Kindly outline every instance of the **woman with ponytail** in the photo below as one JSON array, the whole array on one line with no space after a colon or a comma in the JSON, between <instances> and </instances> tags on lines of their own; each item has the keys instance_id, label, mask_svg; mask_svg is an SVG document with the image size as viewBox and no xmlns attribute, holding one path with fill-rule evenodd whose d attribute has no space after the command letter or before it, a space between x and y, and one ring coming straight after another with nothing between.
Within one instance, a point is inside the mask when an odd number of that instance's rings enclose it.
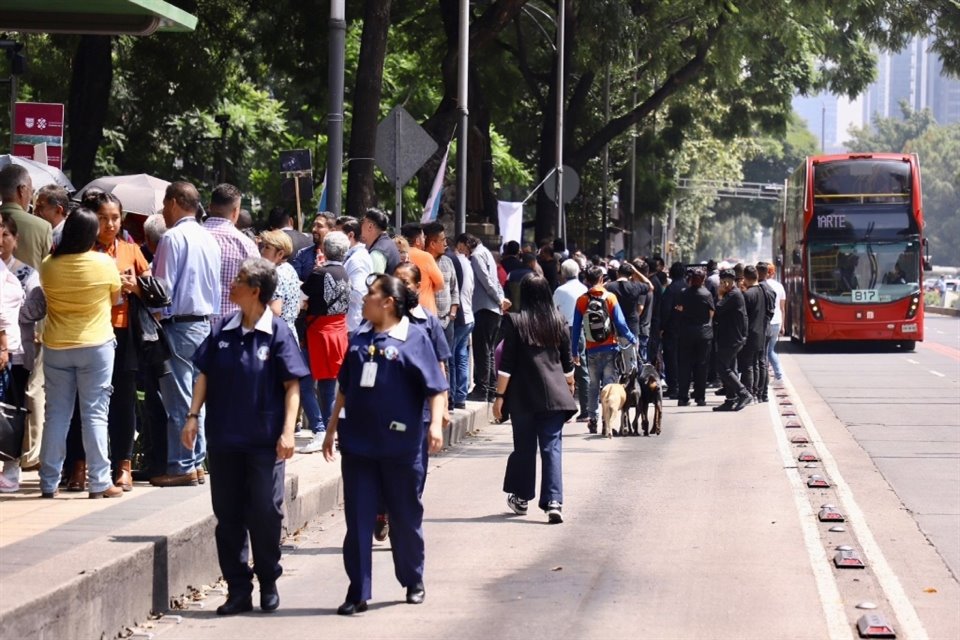
<instances>
[{"instance_id":1,"label":"woman with ponytail","mask_svg":"<svg viewBox=\"0 0 960 640\"><path fill-rule=\"evenodd\" d=\"M381 500L390 515L390 535L397 578L406 590L406 602L420 605L426 596L423 583L424 545L422 530L423 506L419 496L426 468L421 448L426 437L430 454L438 452L442 445L442 420L446 407L445 392L448 386L431 343L422 327L410 321L407 313L418 305L416 295L394 276L374 274L367 279L368 293L364 296L363 315L365 321L351 337L337 380L339 388L323 445L324 458L333 462L335 439L339 441L347 531L343 543L344 564L350 583L344 603L336 611L343 616L367 610L367 601L371 598L372 540L378 505ZM427 424L422 417L425 403L430 407L430 419Z\"/></svg>"}]
</instances>

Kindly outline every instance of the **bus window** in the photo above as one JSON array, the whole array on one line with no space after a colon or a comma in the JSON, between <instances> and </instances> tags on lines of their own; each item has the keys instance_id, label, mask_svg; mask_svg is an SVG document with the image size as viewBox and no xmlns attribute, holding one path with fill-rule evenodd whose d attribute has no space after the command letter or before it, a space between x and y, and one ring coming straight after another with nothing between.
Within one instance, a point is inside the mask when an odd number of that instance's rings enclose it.
<instances>
[{"instance_id":1,"label":"bus window","mask_svg":"<svg viewBox=\"0 0 960 640\"><path fill-rule=\"evenodd\" d=\"M859 159L820 163L814 166L814 193L816 202L837 204L870 202L875 203L908 203L911 195L910 166L906 162L883 160L872 161Z\"/></svg>"}]
</instances>

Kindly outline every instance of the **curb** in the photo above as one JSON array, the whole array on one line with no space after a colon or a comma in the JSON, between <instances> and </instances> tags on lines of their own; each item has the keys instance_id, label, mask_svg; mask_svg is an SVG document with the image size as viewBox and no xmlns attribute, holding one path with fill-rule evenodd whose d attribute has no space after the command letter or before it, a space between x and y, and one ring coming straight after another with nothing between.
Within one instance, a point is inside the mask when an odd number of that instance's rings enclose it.
<instances>
[{"instance_id":1,"label":"curb","mask_svg":"<svg viewBox=\"0 0 960 640\"><path fill-rule=\"evenodd\" d=\"M954 308L941 307L925 306L924 308L925 312L931 313L939 315L943 315L955 317L960 317L960 309Z\"/></svg>"},{"instance_id":2,"label":"curb","mask_svg":"<svg viewBox=\"0 0 960 640\"><path fill-rule=\"evenodd\" d=\"M4 579L0 625L6 638L113 638L154 613L168 611L173 596L187 592L193 587L216 582L220 574L214 543L215 519L211 511L208 488L201 493L191 493L189 498L118 527L105 523L96 538ZM343 499L339 465L324 463L320 457L318 464L307 460L289 466L285 479L284 536L289 536L323 513L338 508ZM467 410L456 411L444 433L444 449L457 444L481 426L487 406L472 402ZM30 575L29 579L18 583L18 576Z\"/></svg>"}]
</instances>

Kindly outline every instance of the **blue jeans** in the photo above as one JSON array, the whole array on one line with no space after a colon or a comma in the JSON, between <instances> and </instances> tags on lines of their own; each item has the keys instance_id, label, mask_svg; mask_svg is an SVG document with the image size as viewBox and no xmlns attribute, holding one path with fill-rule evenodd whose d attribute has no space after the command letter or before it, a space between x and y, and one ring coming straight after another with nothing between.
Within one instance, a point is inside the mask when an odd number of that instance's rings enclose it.
<instances>
[{"instance_id":1,"label":"blue jeans","mask_svg":"<svg viewBox=\"0 0 960 640\"><path fill-rule=\"evenodd\" d=\"M588 415L590 419L597 420L598 412L600 389L607 384L618 382L615 364L617 354L615 350L587 352L587 364L590 378L588 398Z\"/></svg>"},{"instance_id":2,"label":"blue jeans","mask_svg":"<svg viewBox=\"0 0 960 640\"><path fill-rule=\"evenodd\" d=\"M516 495L523 500L532 500L536 494L536 453L539 445L542 469L539 505L540 509L546 509L549 502L554 501L563 504L562 475L562 429L567 413L563 411L546 411L537 413L511 413L514 449L508 458L503 487L504 492Z\"/></svg>"},{"instance_id":3,"label":"blue jeans","mask_svg":"<svg viewBox=\"0 0 960 640\"><path fill-rule=\"evenodd\" d=\"M192 451L185 448L181 443L180 434L190 408L195 382L200 373L193 363L193 357L197 349L210 333L210 323L206 321L179 322L163 322L163 328L172 353L170 361L171 373L160 378L159 385L162 399L167 415L167 474L184 475L202 466L206 453L204 422L205 409L201 408L198 420L198 434Z\"/></svg>"},{"instance_id":4,"label":"blue jeans","mask_svg":"<svg viewBox=\"0 0 960 640\"><path fill-rule=\"evenodd\" d=\"M316 387L312 376L308 375L300 378L300 397L301 407L307 422L306 427L315 433L325 431L325 425L322 418L319 404L317 398ZM309 359L307 351L306 340L301 345L301 353L304 359L304 362L308 369L310 368Z\"/></svg>"},{"instance_id":5,"label":"blue jeans","mask_svg":"<svg viewBox=\"0 0 960 640\"><path fill-rule=\"evenodd\" d=\"M82 437L86 458L89 492L101 492L112 486L111 466L108 454L108 417L116 342L112 339L103 345L68 349L45 348L43 367L46 393L45 416L41 447L40 485L42 493L53 493L59 485L66 451L66 437L74 410L75 400L78 396L82 426Z\"/></svg>"},{"instance_id":6,"label":"blue jeans","mask_svg":"<svg viewBox=\"0 0 960 640\"><path fill-rule=\"evenodd\" d=\"M333 410L336 392L336 379L327 379L317 381L317 391L318 395L313 398L317 403L322 418L313 430L316 432L321 432L325 430L325 425L329 423Z\"/></svg>"},{"instance_id":7,"label":"blue jeans","mask_svg":"<svg viewBox=\"0 0 960 640\"><path fill-rule=\"evenodd\" d=\"M783 376L781 365L776 349L781 325L777 324L770 324L766 336L766 346L767 362L773 369L775 379L780 380Z\"/></svg>"},{"instance_id":8,"label":"blue jeans","mask_svg":"<svg viewBox=\"0 0 960 640\"><path fill-rule=\"evenodd\" d=\"M469 349L470 337L474 327L474 322L460 326L455 326L452 354L453 365L450 369L452 381L451 386L451 391L454 403L465 403L468 391L469 381Z\"/></svg>"}]
</instances>

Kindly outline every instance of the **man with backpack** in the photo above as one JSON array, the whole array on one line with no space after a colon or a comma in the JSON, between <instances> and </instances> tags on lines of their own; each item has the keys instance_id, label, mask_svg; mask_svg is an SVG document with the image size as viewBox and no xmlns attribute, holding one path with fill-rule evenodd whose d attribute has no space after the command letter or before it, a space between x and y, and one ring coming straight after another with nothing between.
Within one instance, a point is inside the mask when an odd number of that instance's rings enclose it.
<instances>
[{"instance_id":1,"label":"man with backpack","mask_svg":"<svg viewBox=\"0 0 960 640\"><path fill-rule=\"evenodd\" d=\"M604 268L593 266L586 271L585 280L588 290L578 298L575 305L572 332L572 350L575 365L580 365L579 353L581 328L585 337L587 364L590 378L588 397L588 428L590 433L596 433L600 389L607 384L617 382L616 360L619 351L618 336L624 338L631 344L636 345L638 340L627 325L616 295L604 289Z\"/></svg>"}]
</instances>

